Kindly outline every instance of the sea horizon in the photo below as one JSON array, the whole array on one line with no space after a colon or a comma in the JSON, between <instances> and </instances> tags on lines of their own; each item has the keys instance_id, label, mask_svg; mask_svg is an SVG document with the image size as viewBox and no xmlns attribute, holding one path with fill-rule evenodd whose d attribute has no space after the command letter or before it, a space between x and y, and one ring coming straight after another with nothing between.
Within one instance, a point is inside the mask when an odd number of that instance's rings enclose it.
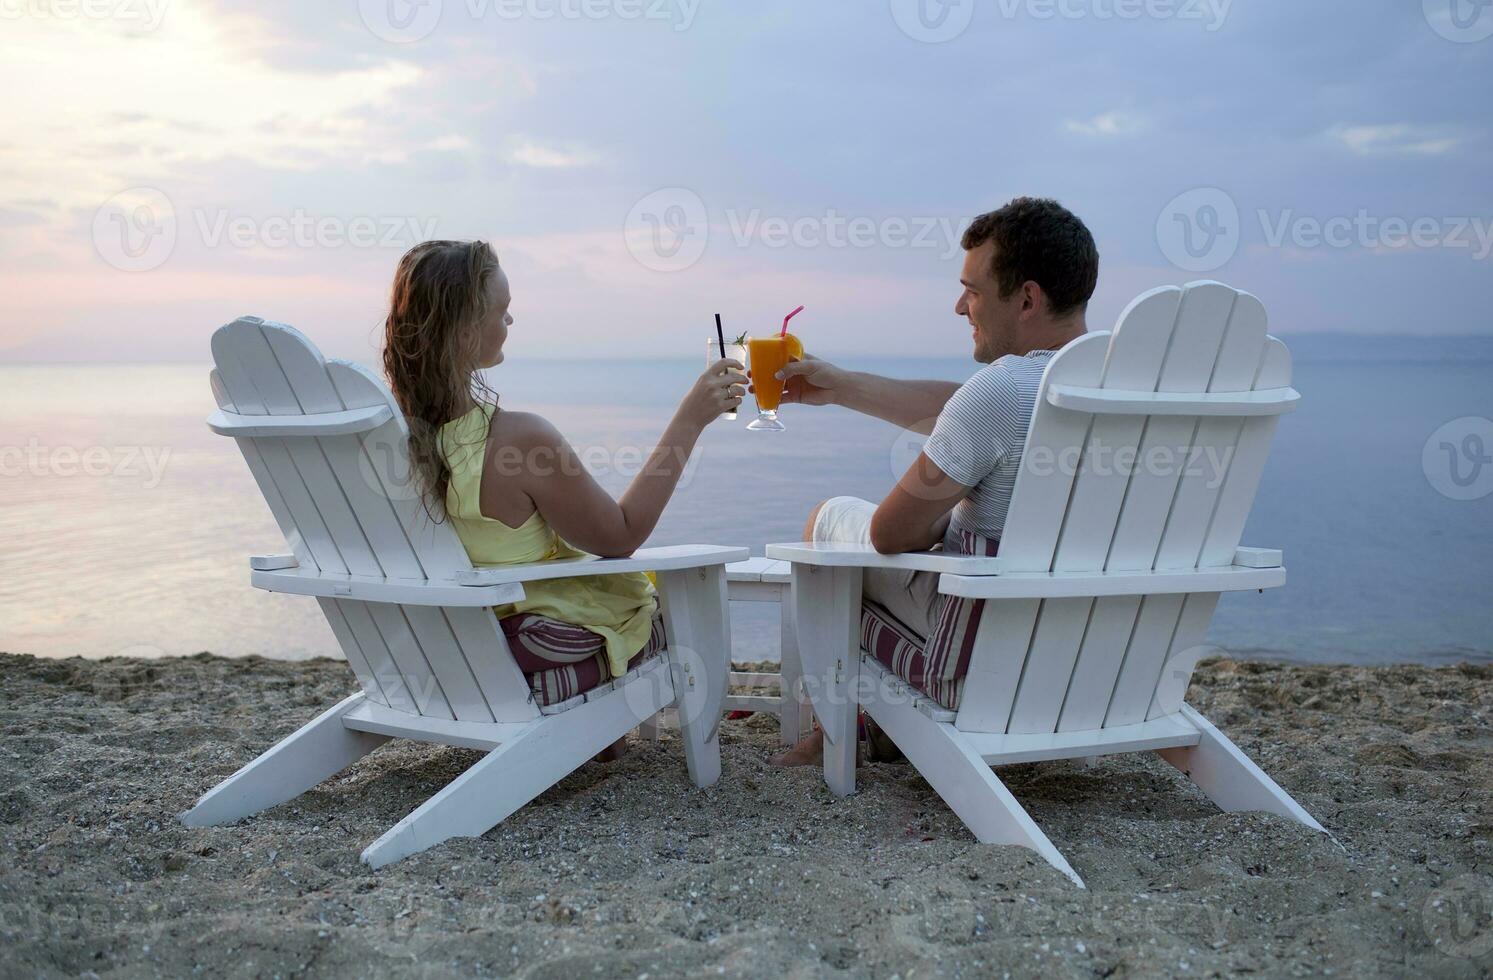
<instances>
[{"instance_id":1,"label":"sea horizon","mask_svg":"<svg viewBox=\"0 0 1493 980\"><path fill-rule=\"evenodd\" d=\"M203 424L213 406L204 363L78 364L0 365L0 477L8 491L0 502L0 529L9 541L0 558L0 650L51 657L168 656L201 652L294 659L340 655L314 601L256 591L248 585L247 559L285 547L236 448ZM1493 662L1493 604L1487 603L1488 555L1493 552L1493 498L1458 502L1438 493L1426 471L1422 450L1436 428L1459 417L1493 417L1485 360L1493 360L1493 338L1472 338L1449 358L1428 358L1427 338L1355 336L1351 349L1291 337L1302 408L1284 418L1242 543L1284 550L1287 586L1262 594L1224 595L1208 641L1238 656L1308 663ZM649 545L695 542L746 545L759 556L767 542L799 540L803 518L816 501L842 493L878 500L915 455L921 438L841 409L787 406L785 434L747 433L747 417L710 426ZM652 444L703 358L581 358L562 360L515 357L490 377L504 404L544 413L585 453L606 489L619 494L630 477L627 464ZM831 357L850 368L963 381L979 367L969 358ZM739 603L733 609L735 656L743 661L777 658L775 612ZM101 446L111 472L63 473L67 446L79 453Z\"/></svg>"}]
</instances>

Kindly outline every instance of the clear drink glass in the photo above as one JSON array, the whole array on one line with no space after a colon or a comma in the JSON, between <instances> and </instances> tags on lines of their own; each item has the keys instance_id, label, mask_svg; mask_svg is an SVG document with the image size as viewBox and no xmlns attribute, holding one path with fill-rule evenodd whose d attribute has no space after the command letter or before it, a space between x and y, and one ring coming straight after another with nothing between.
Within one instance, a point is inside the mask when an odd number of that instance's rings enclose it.
<instances>
[{"instance_id":1,"label":"clear drink glass","mask_svg":"<svg viewBox=\"0 0 1493 980\"><path fill-rule=\"evenodd\" d=\"M747 364L747 349L745 345L733 343L726 343L724 358L736 360L743 365ZM712 339L707 341L706 360L707 368L722 358L721 346L718 340ZM722 413L721 417L729 421L736 421L739 415L735 409L728 409Z\"/></svg>"}]
</instances>

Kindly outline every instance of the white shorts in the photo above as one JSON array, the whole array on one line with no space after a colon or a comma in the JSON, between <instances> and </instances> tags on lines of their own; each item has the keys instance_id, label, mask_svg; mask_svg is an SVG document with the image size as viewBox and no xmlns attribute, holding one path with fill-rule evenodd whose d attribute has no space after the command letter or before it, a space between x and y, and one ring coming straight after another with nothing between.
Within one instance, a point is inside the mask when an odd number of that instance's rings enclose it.
<instances>
[{"instance_id":1,"label":"white shorts","mask_svg":"<svg viewBox=\"0 0 1493 980\"><path fill-rule=\"evenodd\" d=\"M938 615L937 573L881 568L866 568L863 573L862 596L882 606L902 624L926 640ZM870 545L870 524L877 506L861 498L843 496L830 499L822 505L813 526L813 540L817 542L835 542Z\"/></svg>"}]
</instances>

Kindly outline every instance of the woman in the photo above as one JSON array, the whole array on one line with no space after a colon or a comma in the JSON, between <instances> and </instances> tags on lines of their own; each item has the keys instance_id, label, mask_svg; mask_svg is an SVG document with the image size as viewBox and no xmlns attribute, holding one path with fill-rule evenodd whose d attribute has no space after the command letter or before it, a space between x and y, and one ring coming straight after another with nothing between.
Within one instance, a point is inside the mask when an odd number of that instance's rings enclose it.
<instances>
[{"instance_id":1,"label":"woman","mask_svg":"<svg viewBox=\"0 0 1493 980\"><path fill-rule=\"evenodd\" d=\"M399 261L385 331L384 365L391 388L409 424L412 463L433 518L451 522L474 565L481 567L579 557L586 553L615 558L632 554L652 532L704 427L743 400L746 378L738 361L718 360L689 388L646 464L618 502L600 487L556 428L537 414L502 410L477 371L500 364L512 320L510 282L486 242L431 241L415 246ZM632 658L661 641L654 633L655 591L645 574L631 573L525 582L525 600L495 608L519 664L542 697L540 678L573 664L593 671L584 681L569 673L557 697L625 673ZM621 739L603 757L621 755ZM563 623L586 628L580 637Z\"/></svg>"}]
</instances>

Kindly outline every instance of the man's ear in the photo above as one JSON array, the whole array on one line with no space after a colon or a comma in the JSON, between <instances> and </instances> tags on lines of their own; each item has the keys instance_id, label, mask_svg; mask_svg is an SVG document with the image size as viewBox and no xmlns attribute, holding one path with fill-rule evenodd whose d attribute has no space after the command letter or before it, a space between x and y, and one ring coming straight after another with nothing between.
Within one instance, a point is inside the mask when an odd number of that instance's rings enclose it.
<instances>
[{"instance_id":1,"label":"man's ear","mask_svg":"<svg viewBox=\"0 0 1493 980\"><path fill-rule=\"evenodd\" d=\"M1023 301L1020 313L1024 316L1039 314L1043 308L1045 298L1039 285L1034 281L1028 280L1022 284Z\"/></svg>"}]
</instances>

